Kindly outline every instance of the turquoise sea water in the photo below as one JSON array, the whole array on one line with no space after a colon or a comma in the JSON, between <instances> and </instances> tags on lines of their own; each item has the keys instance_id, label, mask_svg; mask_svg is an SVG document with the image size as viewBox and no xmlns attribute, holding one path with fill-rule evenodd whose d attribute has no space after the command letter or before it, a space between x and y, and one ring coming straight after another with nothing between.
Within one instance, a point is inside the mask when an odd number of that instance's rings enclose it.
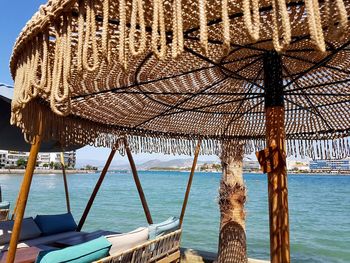
<instances>
[{"instance_id":1,"label":"turquoise sea water","mask_svg":"<svg viewBox=\"0 0 350 263\"><path fill-rule=\"evenodd\" d=\"M289 199L291 243L291 256L293 262L350 262L350 176L302 175L289 175ZM131 173L110 173L106 177L87 220L84 230L108 229L118 231L128 231L146 224L146 222L133 179ZM194 179L183 228L184 232L181 246L216 252L218 241L219 214L217 203L217 194L220 177L220 173L196 173ZM154 221L161 221L172 215L179 215L189 173L179 172L151 172L140 172L140 177ZM247 216L247 236L249 257L264 259L269 259L269 237L266 176L259 174L245 174L245 179L248 187ZM26 212L27 216L49 213L61 213L66 211L62 175L35 175ZM80 217L99 175L95 174L77 174L68 176L71 200L72 211L77 221ZM18 175L0 175L0 181L4 200L9 200L14 205L22 177Z\"/></svg>"}]
</instances>

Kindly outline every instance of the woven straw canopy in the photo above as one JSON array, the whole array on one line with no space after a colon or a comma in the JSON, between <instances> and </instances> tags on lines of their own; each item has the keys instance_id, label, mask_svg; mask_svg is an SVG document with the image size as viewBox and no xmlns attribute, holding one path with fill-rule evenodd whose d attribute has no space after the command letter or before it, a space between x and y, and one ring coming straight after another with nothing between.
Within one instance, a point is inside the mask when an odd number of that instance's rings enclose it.
<instances>
[{"instance_id":1,"label":"woven straw canopy","mask_svg":"<svg viewBox=\"0 0 350 263\"><path fill-rule=\"evenodd\" d=\"M347 25L350 2L346 0L327 1L245 0L200 0L192 1L170 0L55 0L48 3L29 21L17 40L11 61L11 70L15 83L15 92L12 107L12 122L21 128L29 139L38 132L35 123L38 110L44 108L45 139L57 138L64 144L94 144L98 146L113 146L121 136L127 134L133 151L176 153L191 153L193 149L191 139L206 137L202 151L206 153L217 153L222 140L238 140L246 142L248 151L260 146L265 137L265 106L264 59L270 53L280 58L285 111L285 124L290 153L296 153L293 149L301 148L305 155L318 155L318 147L325 148L325 140L343 138L349 135L350 127L349 103L350 33ZM334 153L349 154L348 140L335 140L329 143ZM317 145L308 140L320 140Z\"/></svg>"}]
</instances>

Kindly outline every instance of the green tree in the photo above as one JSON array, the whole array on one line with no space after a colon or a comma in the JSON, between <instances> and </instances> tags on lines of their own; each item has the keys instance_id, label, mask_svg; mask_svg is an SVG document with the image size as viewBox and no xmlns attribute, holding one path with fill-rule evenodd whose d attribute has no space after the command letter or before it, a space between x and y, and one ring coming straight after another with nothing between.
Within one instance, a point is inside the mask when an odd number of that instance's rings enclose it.
<instances>
[{"instance_id":1,"label":"green tree","mask_svg":"<svg viewBox=\"0 0 350 263\"><path fill-rule=\"evenodd\" d=\"M27 161L25 159L21 158L17 160L16 163L17 167L25 167L27 165Z\"/></svg>"},{"instance_id":2,"label":"green tree","mask_svg":"<svg viewBox=\"0 0 350 263\"><path fill-rule=\"evenodd\" d=\"M49 167L49 164L48 163L44 163L43 166L45 168Z\"/></svg>"},{"instance_id":3,"label":"green tree","mask_svg":"<svg viewBox=\"0 0 350 263\"><path fill-rule=\"evenodd\" d=\"M54 169L57 170L61 169L61 164L56 162L54 164Z\"/></svg>"}]
</instances>

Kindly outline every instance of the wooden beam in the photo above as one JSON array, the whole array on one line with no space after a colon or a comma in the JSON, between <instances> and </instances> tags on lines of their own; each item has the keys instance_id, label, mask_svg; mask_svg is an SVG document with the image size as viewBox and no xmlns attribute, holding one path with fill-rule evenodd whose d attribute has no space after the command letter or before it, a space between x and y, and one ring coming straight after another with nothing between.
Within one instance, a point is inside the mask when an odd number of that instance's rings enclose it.
<instances>
[{"instance_id":1,"label":"wooden beam","mask_svg":"<svg viewBox=\"0 0 350 263\"><path fill-rule=\"evenodd\" d=\"M39 151L42 139L43 122L41 112L39 112L39 121L38 126L39 124L38 134L34 138L34 142L31 146L30 152L25 173L21 186L17 202L16 209L16 214L13 228L10 241L9 248L6 260L6 263L13 263L15 259L16 251L22 224L29 193L33 175L34 171L36 165L37 155Z\"/></svg>"},{"instance_id":2,"label":"wooden beam","mask_svg":"<svg viewBox=\"0 0 350 263\"><path fill-rule=\"evenodd\" d=\"M186 209L190 192L192 184L194 174L196 167L201 145L202 140L200 139L199 139L195 150L193 163L192 164L190 175L188 181L187 187L184 199L180 216L180 227L181 229L182 225Z\"/></svg>"},{"instance_id":3,"label":"wooden beam","mask_svg":"<svg viewBox=\"0 0 350 263\"><path fill-rule=\"evenodd\" d=\"M148 224L153 224L153 222L145 196L139 179L135 163L134 162L129 146L126 138L124 138L124 140L125 148L130 165L135 183L138 191L139 195L146 217Z\"/></svg>"},{"instance_id":4,"label":"wooden beam","mask_svg":"<svg viewBox=\"0 0 350 263\"><path fill-rule=\"evenodd\" d=\"M271 263L290 263L289 219L288 212L288 197L287 182L286 153L285 141L286 137L285 130L285 123L284 92L281 55L276 52L269 52L265 54L263 62L264 66L265 103L266 135L267 143L267 147L271 153L269 161L272 167L268 171L268 191L269 211L270 233L270 251ZM277 149L277 157L273 155L272 149Z\"/></svg>"},{"instance_id":5,"label":"wooden beam","mask_svg":"<svg viewBox=\"0 0 350 263\"><path fill-rule=\"evenodd\" d=\"M66 200L67 212L70 213L71 211L70 204L69 193L67 180L65 168L64 154L62 151L60 154L60 158L62 170L63 177L64 183L65 194Z\"/></svg>"},{"instance_id":6,"label":"wooden beam","mask_svg":"<svg viewBox=\"0 0 350 263\"><path fill-rule=\"evenodd\" d=\"M270 243L271 263L290 263L289 223L288 206L287 174L286 163L286 156L283 155L282 165L279 169L268 173L268 189L269 209L270 231ZM284 107L278 106L280 107L272 107L266 108L266 123L267 147L273 147L277 146L281 152L285 152L285 140L284 117Z\"/></svg>"},{"instance_id":7,"label":"wooden beam","mask_svg":"<svg viewBox=\"0 0 350 263\"><path fill-rule=\"evenodd\" d=\"M84 224L88 214L94 201L97 194L103 181L111 163L115 154L116 150L117 149L113 148L107 160L105 165L97 182L94 189L86 206L82 216L79 222L77 229L77 231L81 231L82 228Z\"/></svg>"}]
</instances>

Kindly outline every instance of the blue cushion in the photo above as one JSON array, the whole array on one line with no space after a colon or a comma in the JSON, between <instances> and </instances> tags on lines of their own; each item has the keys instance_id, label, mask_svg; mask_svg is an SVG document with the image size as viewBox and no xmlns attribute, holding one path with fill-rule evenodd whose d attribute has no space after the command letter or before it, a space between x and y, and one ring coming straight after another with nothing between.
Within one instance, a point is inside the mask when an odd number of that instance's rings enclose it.
<instances>
[{"instance_id":1,"label":"blue cushion","mask_svg":"<svg viewBox=\"0 0 350 263\"><path fill-rule=\"evenodd\" d=\"M37 224L40 229L42 233L42 235L49 235L76 230L77 226L71 213L65 213L67 214L47 215L37 215L35 219L34 219L36 224Z\"/></svg>"},{"instance_id":2,"label":"blue cushion","mask_svg":"<svg viewBox=\"0 0 350 263\"><path fill-rule=\"evenodd\" d=\"M77 245L65 248L60 250L48 251L41 251L38 256L35 262L38 263L57 263L64 262L85 263L89 263L105 257L109 255L109 251L112 244L104 237L99 237L99 238Z\"/></svg>"},{"instance_id":3,"label":"blue cushion","mask_svg":"<svg viewBox=\"0 0 350 263\"><path fill-rule=\"evenodd\" d=\"M166 220L160 223L154 224L149 225L149 239L153 239L157 237L171 232L179 228L179 218L175 217L171 217Z\"/></svg>"}]
</instances>

